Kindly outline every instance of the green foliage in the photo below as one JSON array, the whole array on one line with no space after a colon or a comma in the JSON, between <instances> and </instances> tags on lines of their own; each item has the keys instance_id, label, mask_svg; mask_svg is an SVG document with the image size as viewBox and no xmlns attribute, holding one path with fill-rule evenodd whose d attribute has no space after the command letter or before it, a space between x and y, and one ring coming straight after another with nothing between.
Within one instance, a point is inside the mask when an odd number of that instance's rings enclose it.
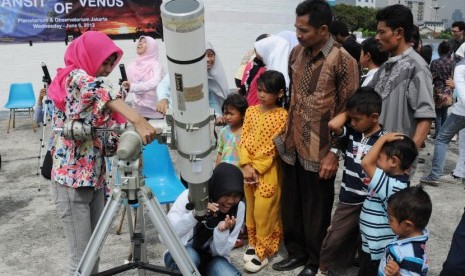
<instances>
[{"instance_id":1,"label":"green foliage","mask_svg":"<svg viewBox=\"0 0 465 276\"><path fill-rule=\"evenodd\" d=\"M371 37L375 37L376 35L376 31L372 31L364 29L360 29L357 31L361 31L363 36L364 37L366 38Z\"/></svg>"},{"instance_id":2,"label":"green foliage","mask_svg":"<svg viewBox=\"0 0 465 276\"><path fill-rule=\"evenodd\" d=\"M452 38L452 35L450 29L447 29L443 31L436 36L437 39L442 39L447 40Z\"/></svg>"},{"instance_id":3,"label":"green foliage","mask_svg":"<svg viewBox=\"0 0 465 276\"><path fill-rule=\"evenodd\" d=\"M377 27L376 16L377 9L357 6L352 6L344 4L337 4L332 9L335 16L337 20L340 20L347 24L350 32L361 30L369 32L375 32Z\"/></svg>"}]
</instances>

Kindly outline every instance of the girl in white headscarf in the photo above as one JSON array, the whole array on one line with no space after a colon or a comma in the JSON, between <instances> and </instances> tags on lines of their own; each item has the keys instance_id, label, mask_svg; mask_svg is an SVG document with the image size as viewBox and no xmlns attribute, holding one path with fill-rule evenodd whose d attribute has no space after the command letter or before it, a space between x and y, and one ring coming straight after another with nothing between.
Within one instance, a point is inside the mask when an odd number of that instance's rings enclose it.
<instances>
[{"instance_id":1,"label":"girl in white headscarf","mask_svg":"<svg viewBox=\"0 0 465 276\"><path fill-rule=\"evenodd\" d=\"M220 59L210 42L206 42L206 52L207 66L208 78L209 100L210 107L214 109L216 115L222 116L222 106L224 101L229 93L227 77Z\"/></svg>"},{"instance_id":2,"label":"girl in white headscarf","mask_svg":"<svg viewBox=\"0 0 465 276\"><path fill-rule=\"evenodd\" d=\"M288 42L289 46L289 53L295 46L299 44L299 43L296 36L296 32L295 31L291 31L285 30L275 34L278 36L283 38Z\"/></svg>"},{"instance_id":3,"label":"girl in white headscarf","mask_svg":"<svg viewBox=\"0 0 465 276\"><path fill-rule=\"evenodd\" d=\"M254 44L256 56L253 63L250 63L246 66L242 80L242 92L247 99L249 106L259 105L257 93L257 79L267 70L274 70L280 72L284 75L286 83L286 87L289 88L288 64L289 48L289 43L283 38L275 35L271 35L267 37L256 41Z\"/></svg>"},{"instance_id":4,"label":"girl in white headscarf","mask_svg":"<svg viewBox=\"0 0 465 276\"><path fill-rule=\"evenodd\" d=\"M163 118L163 114L159 113L156 106L158 102L156 90L158 85L165 74L162 66L158 61L159 50L156 40L148 36L141 36L137 44L137 52L138 56L136 60L130 63L127 70L128 81L123 82L122 85L128 92L134 94L134 99L132 105L135 110L141 115L147 119L158 119Z\"/></svg>"},{"instance_id":5,"label":"girl in white headscarf","mask_svg":"<svg viewBox=\"0 0 465 276\"><path fill-rule=\"evenodd\" d=\"M271 35L267 37L254 43L256 54L261 58L264 63L267 70L273 70L281 72L284 75L286 83L286 87L289 88L288 61L289 49L289 43L283 38L275 35Z\"/></svg>"}]
</instances>

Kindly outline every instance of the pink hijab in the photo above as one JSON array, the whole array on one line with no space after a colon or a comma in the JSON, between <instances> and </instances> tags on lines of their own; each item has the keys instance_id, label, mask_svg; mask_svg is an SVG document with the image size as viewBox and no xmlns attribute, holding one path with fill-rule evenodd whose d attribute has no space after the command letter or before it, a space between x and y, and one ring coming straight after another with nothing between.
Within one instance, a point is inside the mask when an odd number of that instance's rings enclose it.
<instances>
[{"instance_id":1,"label":"pink hijab","mask_svg":"<svg viewBox=\"0 0 465 276\"><path fill-rule=\"evenodd\" d=\"M154 64L159 66L158 61L159 52L157 43L155 39L151 37L147 36L140 36L139 41L143 38L145 38L147 45L146 51L142 54L137 56L139 57L136 60L130 63L128 67L127 73L129 81L147 81L153 78L154 73L153 70Z\"/></svg>"},{"instance_id":2,"label":"pink hijab","mask_svg":"<svg viewBox=\"0 0 465 276\"><path fill-rule=\"evenodd\" d=\"M96 31L87 31L82 35L70 44L65 53L64 59L66 67L57 69L57 74L49 87L49 94L55 105L60 110L64 111L65 107L65 98L67 94L67 91L65 87L65 81L70 72L76 69L81 69L91 76L96 77L96 73L105 60L113 54L117 53L117 58L112 69L117 65L123 54L123 51L104 33Z\"/></svg>"}]
</instances>

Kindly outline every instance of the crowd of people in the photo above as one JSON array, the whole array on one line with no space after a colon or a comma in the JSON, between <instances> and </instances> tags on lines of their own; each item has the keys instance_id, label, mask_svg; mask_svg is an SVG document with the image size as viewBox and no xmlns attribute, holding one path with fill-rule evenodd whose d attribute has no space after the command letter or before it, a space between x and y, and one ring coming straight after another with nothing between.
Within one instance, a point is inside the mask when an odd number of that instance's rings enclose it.
<instances>
[{"instance_id":1,"label":"crowd of people","mask_svg":"<svg viewBox=\"0 0 465 276\"><path fill-rule=\"evenodd\" d=\"M359 44L342 21L335 20L330 6L324 0L305 0L296 6L295 31L260 35L244 58L234 78L238 90L230 89L218 52L206 41L206 57L209 105L218 117L216 123L222 126L218 132L217 155L209 185L208 220L199 220L185 207L189 199L187 191L180 195L168 213L168 218L195 265L206 275L241 275L241 271L230 262L230 253L236 247L241 246L239 236L246 230L248 243L243 255L244 271L255 273L265 268L283 244L288 256L272 264L273 270L286 271L304 266L298 275L327 275L331 271L345 271L358 259L359 275L424 275L428 274L427 226L432 210L431 199L421 186L413 186L410 182L418 162L418 153L424 146L434 120L436 132L429 137L435 140L432 172L419 181L424 184L438 186L444 181L461 182L465 175L465 139L460 139L460 158L452 174L442 176L448 144L465 126L465 22L455 22L452 26L453 39L438 45L439 58L431 61L431 48L422 44L410 10L399 3L377 11L377 34ZM107 77L124 54L108 36L100 32L88 31L72 42L65 53L65 67L59 69L47 92L54 104L53 123L58 127L71 120L77 120L95 127L106 127L128 121L133 125L145 144L152 142L158 134L147 120L163 118L171 103L170 80L158 58L158 41L148 36L139 37L136 49L138 56L128 67L128 80L121 83L121 89L113 85ZM63 222L69 249L69 275L73 274L101 214L108 185L104 158L113 154L118 142L118 134L98 135L87 141L68 140L58 132L50 142L48 158L51 162L52 197ZM442 276L465 275L465 213L454 234L450 251L443 266ZM332 216L336 175L341 157L345 161L338 203ZM176 262L168 251L164 257L165 267L177 270ZM132 108L124 102L127 93L133 94ZM43 90L38 105L42 105ZM98 272L98 260L93 271ZM37 113L37 121L44 119Z\"/></svg>"}]
</instances>

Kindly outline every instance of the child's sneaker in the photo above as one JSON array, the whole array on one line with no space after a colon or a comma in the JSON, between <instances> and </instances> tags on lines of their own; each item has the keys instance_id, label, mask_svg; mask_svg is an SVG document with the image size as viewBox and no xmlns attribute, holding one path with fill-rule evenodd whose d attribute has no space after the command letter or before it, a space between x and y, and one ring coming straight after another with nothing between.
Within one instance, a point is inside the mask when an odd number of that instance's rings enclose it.
<instances>
[{"instance_id":1,"label":"child's sneaker","mask_svg":"<svg viewBox=\"0 0 465 276\"><path fill-rule=\"evenodd\" d=\"M268 259L266 258L262 261L261 262L257 256L254 256L254 258L248 262L245 263L244 268L244 269L248 271L248 272L255 273L259 271L268 264Z\"/></svg>"},{"instance_id":2,"label":"child's sneaker","mask_svg":"<svg viewBox=\"0 0 465 276\"><path fill-rule=\"evenodd\" d=\"M255 257L256 257L255 253L255 249L252 247L248 246L243 256L243 260L245 263L249 262Z\"/></svg>"}]
</instances>

